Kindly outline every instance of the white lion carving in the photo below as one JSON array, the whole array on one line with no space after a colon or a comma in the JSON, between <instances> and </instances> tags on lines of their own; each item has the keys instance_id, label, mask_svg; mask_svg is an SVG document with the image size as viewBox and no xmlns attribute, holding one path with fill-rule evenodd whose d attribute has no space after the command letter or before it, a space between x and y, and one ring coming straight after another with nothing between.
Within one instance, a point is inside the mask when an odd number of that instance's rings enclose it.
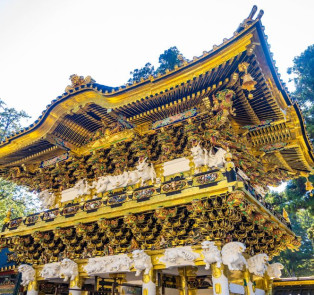
<instances>
[{"instance_id":1,"label":"white lion carving","mask_svg":"<svg viewBox=\"0 0 314 295\"><path fill-rule=\"evenodd\" d=\"M145 250L134 250L132 253L134 267L136 271L135 276L139 276L140 275L143 270L144 272L144 274L148 274L152 267L151 259L152 258L143 251Z\"/></svg>"},{"instance_id":2,"label":"white lion carving","mask_svg":"<svg viewBox=\"0 0 314 295\"><path fill-rule=\"evenodd\" d=\"M75 189L78 196L80 196L84 195L88 193L89 186L88 185L87 180L83 179L81 179L77 182L76 182L73 188Z\"/></svg>"},{"instance_id":3,"label":"white lion carving","mask_svg":"<svg viewBox=\"0 0 314 295\"><path fill-rule=\"evenodd\" d=\"M41 276L45 279L52 278L59 278L60 276L60 264L59 262L55 262L53 263L45 264L41 272Z\"/></svg>"},{"instance_id":4,"label":"white lion carving","mask_svg":"<svg viewBox=\"0 0 314 295\"><path fill-rule=\"evenodd\" d=\"M246 248L244 244L239 242L231 242L224 245L221 251L223 264L227 265L230 271L231 270L242 270L243 266L248 264L242 254L245 250Z\"/></svg>"},{"instance_id":5,"label":"white lion carving","mask_svg":"<svg viewBox=\"0 0 314 295\"><path fill-rule=\"evenodd\" d=\"M64 280L65 282L69 280L74 280L77 275L78 277L78 264L73 261L67 258L64 258L60 263L60 277L64 277Z\"/></svg>"},{"instance_id":6,"label":"white lion carving","mask_svg":"<svg viewBox=\"0 0 314 295\"><path fill-rule=\"evenodd\" d=\"M190 149L192 154L193 160L196 170L196 172L199 172L201 166L206 165L210 168L217 167L223 167L225 162L225 155L227 152L223 149L221 148L220 147L214 155L212 147L209 152L208 151L200 146L199 142L196 146L194 146Z\"/></svg>"},{"instance_id":7,"label":"white lion carving","mask_svg":"<svg viewBox=\"0 0 314 295\"><path fill-rule=\"evenodd\" d=\"M269 257L265 254L258 254L252 257L247 260L249 272L254 274L258 276L263 276L267 268L266 263L267 265L267 261L269 261Z\"/></svg>"},{"instance_id":8,"label":"white lion carving","mask_svg":"<svg viewBox=\"0 0 314 295\"><path fill-rule=\"evenodd\" d=\"M201 243L203 251L202 252L202 253L204 257L204 261L206 264L205 269L207 270L209 269L211 264L213 263L217 263L217 267L221 267L222 260L220 251L217 246L215 246L214 242L206 241L205 241Z\"/></svg>"},{"instance_id":9,"label":"white lion carving","mask_svg":"<svg viewBox=\"0 0 314 295\"><path fill-rule=\"evenodd\" d=\"M32 266L24 264L20 265L18 268L18 270L21 274L22 272L22 280L21 284L24 286L28 286L28 284L35 280L35 270Z\"/></svg>"},{"instance_id":10,"label":"white lion carving","mask_svg":"<svg viewBox=\"0 0 314 295\"><path fill-rule=\"evenodd\" d=\"M200 167L207 164L208 160L208 154L207 150L202 148L200 145L200 143L199 143L195 146L194 146L190 149L192 154L194 165L196 169L196 172L199 172Z\"/></svg>"},{"instance_id":11,"label":"white lion carving","mask_svg":"<svg viewBox=\"0 0 314 295\"><path fill-rule=\"evenodd\" d=\"M272 263L274 264L269 264L267 268L267 273L269 277L273 279L274 278L280 278L282 274L281 271L284 267L281 263Z\"/></svg>"},{"instance_id":12,"label":"white lion carving","mask_svg":"<svg viewBox=\"0 0 314 295\"><path fill-rule=\"evenodd\" d=\"M97 193L102 193L106 191L107 189L107 187L109 183L109 178L104 176L102 176L98 178L98 180L93 182L93 186L96 190Z\"/></svg>"},{"instance_id":13,"label":"white lion carving","mask_svg":"<svg viewBox=\"0 0 314 295\"><path fill-rule=\"evenodd\" d=\"M190 250L190 249L182 247L177 247L179 248L170 248L166 249L164 255L161 259L162 262L169 262L173 264L183 265L187 262L190 264L194 262L194 260L198 258L200 254L194 253Z\"/></svg>"},{"instance_id":14,"label":"white lion carving","mask_svg":"<svg viewBox=\"0 0 314 295\"><path fill-rule=\"evenodd\" d=\"M138 161L138 163L136 167L137 168L138 176L141 182L141 184L139 185L143 186L146 181L150 179L152 182L153 183L156 178L156 172L155 172L153 164L150 165L146 162L147 158L146 158L142 161Z\"/></svg>"},{"instance_id":15,"label":"white lion carving","mask_svg":"<svg viewBox=\"0 0 314 295\"><path fill-rule=\"evenodd\" d=\"M38 196L42 203L42 208L44 209L48 209L56 204L55 203L56 196L48 191L49 190L45 190L41 192L40 192Z\"/></svg>"},{"instance_id":16,"label":"white lion carving","mask_svg":"<svg viewBox=\"0 0 314 295\"><path fill-rule=\"evenodd\" d=\"M152 164L150 166L147 162L147 157L145 159L141 161L139 160L136 166L136 170L132 171L125 171L121 174L117 175L109 175L100 177L92 183L92 186L88 186L85 180L82 179L77 182L74 187L79 195L86 194L90 188L95 188L97 193L102 193L108 190L124 187L128 185L133 185L139 182L142 187L146 181L150 179L153 183L156 179L156 175L155 170Z\"/></svg>"},{"instance_id":17,"label":"white lion carving","mask_svg":"<svg viewBox=\"0 0 314 295\"><path fill-rule=\"evenodd\" d=\"M223 167L225 162L225 154L227 153L224 149L220 148L219 148L215 154L213 154L212 149L210 150L208 154L208 158L207 163L208 167L212 168L215 167Z\"/></svg>"}]
</instances>

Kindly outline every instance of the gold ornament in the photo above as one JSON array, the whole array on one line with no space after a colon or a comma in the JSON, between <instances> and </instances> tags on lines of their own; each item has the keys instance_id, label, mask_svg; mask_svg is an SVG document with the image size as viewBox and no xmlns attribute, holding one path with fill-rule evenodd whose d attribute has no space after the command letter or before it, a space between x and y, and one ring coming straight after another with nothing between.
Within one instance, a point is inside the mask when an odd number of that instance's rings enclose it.
<instances>
[{"instance_id":1,"label":"gold ornament","mask_svg":"<svg viewBox=\"0 0 314 295\"><path fill-rule=\"evenodd\" d=\"M248 70L249 63L245 62L244 62L240 64L239 64L238 68L240 72L245 72L245 73L242 78L243 82L242 83L242 89L247 90L249 93L248 97L249 99L253 99L253 94L250 93L250 91L255 90L255 86L257 83L252 76L248 73L247 68Z\"/></svg>"}]
</instances>

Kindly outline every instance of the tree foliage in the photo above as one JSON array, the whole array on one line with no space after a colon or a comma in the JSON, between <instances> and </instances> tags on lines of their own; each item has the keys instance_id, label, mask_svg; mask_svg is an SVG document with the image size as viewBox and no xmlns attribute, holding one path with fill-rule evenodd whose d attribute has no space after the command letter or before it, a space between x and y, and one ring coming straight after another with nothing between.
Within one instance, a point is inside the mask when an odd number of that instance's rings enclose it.
<instances>
[{"instance_id":1,"label":"tree foliage","mask_svg":"<svg viewBox=\"0 0 314 295\"><path fill-rule=\"evenodd\" d=\"M276 209L281 212L284 207L289 214L291 222L292 228L296 235L301 236L302 240L302 244L298 252L293 252L289 250L282 252L280 256L275 259L285 265L284 275L289 276L308 276L314 274L314 259L313 255L314 239L314 197L311 193L306 191L305 186L306 178L300 177L290 181L287 186L284 192L279 194L272 194L267 197L268 201L275 205ZM292 94L293 98L298 102L302 109L310 139L313 143L314 135L314 45L310 45L300 56L295 57L293 61L294 65L288 69L288 73L292 75L295 86L295 90ZM314 174L308 178L313 183L314 181Z\"/></svg>"},{"instance_id":2,"label":"tree foliage","mask_svg":"<svg viewBox=\"0 0 314 295\"><path fill-rule=\"evenodd\" d=\"M306 49L300 56L295 57L293 61L294 63L293 67L288 69L288 73L293 75L293 80L296 88L293 94L294 98L296 98L299 104L301 105L303 112L307 125L307 129L309 133L310 137L313 143L314 135L314 44Z\"/></svg>"},{"instance_id":3,"label":"tree foliage","mask_svg":"<svg viewBox=\"0 0 314 295\"><path fill-rule=\"evenodd\" d=\"M132 78L130 78L128 82L138 82L142 79L147 79L149 76L154 75L155 71L154 66L149 63L146 63L144 67L139 69L136 69L130 72L131 76L132 74Z\"/></svg>"},{"instance_id":4,"label":"tree foliage","mask_svg":"<svg viewBox=\"0 0 314 295\"><path fill-rule=\"evenodd\" d=\"M12 213L11 218L15 218L29 214L39 209L39 203L37 197L31 193L11 182L4 180L0 178L0 226L3 226L3 221L7 215L10 208Z\"/></svg>"},{"instance_id":5,"label":"tree foliage","mask_svg":"<svg viewBox=\"0 0 314 295\"><path fill-rule=\"evenodd\" d=\"M11 218L13 218L27 214L28 214L39 208L39 203L36 196L28 192L23 188L18 186L13 183L0 178L0 225L2 225L3 221L6 216L8 211L12 208L12 213ZM0 98L0 140L3 140L11 134L21 129L21 120L30 117L23 111L18 111L13 108L8 108L4 102Z\"/></svg>"},{"instance_id":6,"label":"tree foliage","mask_svg":"<svg viewBox=\"0 0 314 295\"><path fill-rule=\"evenodd\" d=\"M146 79L150 77L148 76L155 76L158 74L162 74L166 73L166 70L172 70L176 67L174 66L179 66L185 59L177 48L178 47L174 46L164 51L159 57L159 67L155 70L154 66L149 63L146 63L144 67L139 69L135 69L129 73L133 76L129 79L128 83L138 82L142 80L140 79Z\"/></svg>"},{"instance_id":7,"label":"tree foliage","mask_svg":"<svg viewBox=\"0 0 314 295\"><path fill-rule=\"evenodd\" d=\"M0 141L4 140L5 138L9 136L13 133L21 129L21 120L30 117L23 111L18 111L13 108L10 108L6 106L5 102L0 99Z\"/></svg>"},{"instance_id":8,"label":"tree foliage","mask_svg":"<svg viewBox=\"0 0 314 295\"><path fill-rule=\"evenodd\" d=\"M183 57L180 52L175 45L174 47L170 47L170 48L166 50L159 56L159 60L160 66L157 68L156 73L165 74L167 69L171 71L172 70L176 67L174 66L179 66L182 62L184 58Z\"/></svg>"},{"instance_id":9,"label":"tree foliage","mask_svg":"<svg viewBox=\"0 0 314 295\"><path fill-rule=\"evenodd\" d=\"M292 252L291 250L287 250L281 253L279 257L274 258L274 261L277 261L281 263L285 266L284 271L284 276L305 276L314 274L313 253L313 244L308 232L310 227L314 224L314 217L308 208L306 208L305 202L299 201L305 195L302 195L303 191L302 185L305 185L300 177L301 181L297 182L293 181L288 184L286 190L281 193L272 193L267 195L266 200L267 202L271 203L278 212L282 213L284 208L288 212L293 232L302 238L300 250L296 252ZM309 198L309 194L307 194Z\"/></svg>"}]
</instances>

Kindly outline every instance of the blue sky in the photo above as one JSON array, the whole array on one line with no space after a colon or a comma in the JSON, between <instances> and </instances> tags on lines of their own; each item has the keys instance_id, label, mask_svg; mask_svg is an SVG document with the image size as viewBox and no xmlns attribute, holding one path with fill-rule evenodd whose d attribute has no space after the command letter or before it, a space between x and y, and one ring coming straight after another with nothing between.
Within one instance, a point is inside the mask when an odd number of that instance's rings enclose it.
<instances>
[{"instance_id":1,"label":"blue sky","mask_svg":"<svg viewBox=\"0 0 314 295\"><path fill-rule=\"evenodd\" d=\"M27 125L37 118L49 102L62 93L69 82L68 78L71 74L90 75L99 83L112 86L124 84L128 80L130 71L144 65L147 61L157 65L158 57L165 49L175 45L189 59L201 55L204 50L209 51L214 44L220 44L224 38L231 37L238 25L249 13L254 3L265 12L262 21L265 26L271 48L283 79L287 81L286 69L292 65L293 56L298 55L314 42L314 20L313 16L314 0L286 1L261 1L198 0L190 1L150 1L60 0L0 0L0 37L1 41L0 52L0 97L10 106L24 110L32 116Z\"/></svg>"}]
</instances>

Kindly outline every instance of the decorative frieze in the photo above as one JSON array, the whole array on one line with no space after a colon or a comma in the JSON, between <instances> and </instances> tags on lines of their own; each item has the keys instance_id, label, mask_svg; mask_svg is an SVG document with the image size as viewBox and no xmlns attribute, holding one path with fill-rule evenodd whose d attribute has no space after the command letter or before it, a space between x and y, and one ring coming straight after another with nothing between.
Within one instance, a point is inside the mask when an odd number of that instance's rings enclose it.
<instances>
[{"instance_id":1,"label":"decorative frieze","mask_svg":"<svg viewBox=\"0 0 314 295\"><path fill-rule=\"evenodd\" d=\"M130 268L132 264L132 259L126 254L120 254L120 255L91 258L89 259L87 264L84 268L88 275L94 275L107 273L128 272L130 271Z\"/></svg>"},{"instance_id":2,"label":"decorative frieze","mask_svg":"<svg viewBox=\"0 0 314 295\"><path fill-rule=\"evenodd\" d=\"M195 265L195 260L200 257L200 254L196 253L195 254L190 246L185 247L169 248L165 250L164 254L160 259L159 257L159 261L165 264L167 268L170 267L176 266L180 266Z\"/></svg>"}]
</instances>

